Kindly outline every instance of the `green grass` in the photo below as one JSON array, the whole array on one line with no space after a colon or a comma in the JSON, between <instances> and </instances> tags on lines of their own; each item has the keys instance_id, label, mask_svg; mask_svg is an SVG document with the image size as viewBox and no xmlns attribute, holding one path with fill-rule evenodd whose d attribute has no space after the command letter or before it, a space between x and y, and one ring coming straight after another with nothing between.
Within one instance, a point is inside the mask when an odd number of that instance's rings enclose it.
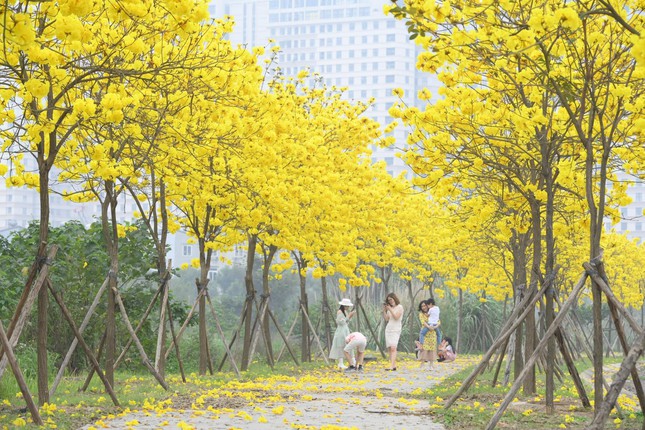
<instances>
[{"instance_id":1,"label":"green grass","mask_svg":"<svg viewBox=\"0 0 645 430\"><path fill-rule=\"evenodd\" d=\"M141 410L146 402L155 403L172 397L190 405L195 393L218 387L237 376L231 371L200 377L194 373L187 375L188 381L185 385L177 374L166 375L171 391L165 391L149 373L133 373L124 370L116 374L116 395L122 408L114 407L100 380L96 375L86 393L78 390L83 385L86 375L65 377L51 401L57 408L49 414L43 409L43 419L55 424L57 429L74 429L96 421L111 414L118 415L128 408ZM410 396L430 403L430 408L427 412L435 422L441 422L449 429L479 430L485 427L508 391L508 387L491 386L493 372L483 372L470 389L463 394L451 408L444 410L444 404L456 391L461 383L473 371L471 367L447 378L432 388ZM556 414L548 415L545 411L543 374L537 373L537 395L525 395L520 391L503 416L497 427L501 429L531 430L535 429L546 430L563 428L576 430L586 428L593 418L593 410L583 408L572 383L567 379L561 383L556 380ZM19 391L9 371L0 382L0 428L16 428L17 419L28 420L29 414L25 409L25 401L15 394ZM256 361L242 376L242 380L247 381L278 375L296 376L320 370L324 372L330 368L321 361L296 366L293 362L278 363L273 370L262 361ZM615 422L617 415L613 412L607 423L606 429L641 429L643 417L640 407L636 404L623 404L623 420ZM587 386L589 399L593 399L592 387ZM580 373L590 364L580 363ZM31 380L30 389L35 392L35 383ZM24 428L39 428L32 424L27 424Z\"/></svg>"},{"instance_id":2,"label":"green grass","mask_svg":"<svg viewBox=\"0 0 645 430\"><path fill-rule=\"evenodd\" d=\"M432 420L444 423L446 427L467 430L477 430L485 428L499 407L513 383L512 377L508 386L503 386L498 382L493 388L492 383L494 374L491 370L480 374L470 388L447 410L443 406L457 391L461 384L471 373L474 368L470 367L448 378L440 385L426 391L421 397L430 398ZM538 429L544 430L557 429L586 429L593 419L593 408L584 408L571 379L567 372L562 382L555 380L556 388L554 395L555 414L546 414L545 397L544 374L538 372L536 376L537 394L524 394L520 389L498 423L497 428L525 430ZM622 398L622 419L619 419L615 409L607 420L606 429L641 429L643 417L638 401ZM587 395L593 405L593 394L592 387L585 383ZM580 374L591 364L583 362L577 364ZM616 359L608 359L606 363L621 362Z\"/></svg>"}]
</instances>

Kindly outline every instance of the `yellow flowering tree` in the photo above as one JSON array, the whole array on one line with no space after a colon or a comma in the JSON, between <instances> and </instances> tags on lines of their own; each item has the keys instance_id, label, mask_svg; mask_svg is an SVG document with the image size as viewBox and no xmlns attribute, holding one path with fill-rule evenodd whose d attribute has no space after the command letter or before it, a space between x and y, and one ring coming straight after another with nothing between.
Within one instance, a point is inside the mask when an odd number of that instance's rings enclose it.
<instances>
[{"instance_id":1,"label":"yellow flowering tree","mask_svg":"<svg viewBox=\"0 0 645 430\"><path fill-rule=\"evenodd\" d=\"M208 15L206 2L191 1L161 1L152 5L142 0L127 3L66 1L33 3L19 1L2 7L3 18L3 52L0 60L5 78L2 99L4 127L2 153L14 166L9 173L8 183L15 186L27 185L38 189L41 196L41 243L46 244L49 213L50 174L58 167L64 171L62 180L86 182L68 197L81 202L101 195L106 240L110 248L112 281L108 302L108 361L106 366L109 382L113 384L111 360L114 348L114 296L118 266L116 255L119 234L116 218L116 197L119 193L118 178L137 178L140 163L126 161L140 132L136 124L124 124L124 118L137 109L142 96L129 86L134 80L143 79L149 82L180 64L186 65L181 54L191 46L198 46L200 37L192 37ZM46 401L46 369L41 366L39 390L41 402ZM41 318L46 318L46 289L41 294ZM43 337L39 342L42 358L47 331L44 327L39 330ZM34 158L36 167L25 162L25 158ZM39 258L45 256L42 247L38 252Z\"/></svg>"},{"instance_id":2,"label":"yellow flowering tree","mask_svg":"<svg viewBox=\"0 0 645 430\"><path fill-rule=\"evenodd\" d=\"M514 184L511 192L523 194L530 207L533 242L533 274L552 280L555 261L553 227L556 192L565 188L557 182L560 166L567 167L567 161L585 160L584 173L569 191L584 190L591 217L587 219L591 235L590 257L597 257L605 212L606 183L616 169L639 170L627 152L639 151L639 124L643 116L642 75L629 52L633 38L619 24L587 12L593 8L594 2L561 3L556 1L526 4L504 2L480 3L470 1L434 3L408 0L394 3L386 9L396 17L408 19L412 35L426 50L419 58L419 68L438 73L445 86L446 104L460 105L455 116L472 124L472 130L458 139L438 126L429 131L434 138L442 133L455 144L449 154L461 154L465 139L469 147L482 143L500 148L515 146L510 166L517 165L529 172L527 179ZM599 289L594 288L596 372L600 372L602 365ZM629 22L638 22L639 11L624 3L619 15ZM541 237L544 232L546 249L545 272L539 275L542 262ZM553 319L552 288L547 293L547 320ZM552 381L547 373L547 406L552 409ZM596 375L596 405L602 400L601 377ZM433 149L436 139L426 146L428 152L441 158L441 150ZM534 376L528 375L524 389L535 390ZM440 179L444 172L437 168L430 179ZM533 339L527 339L527 355L532 349ZM428 113L424 125L434 122L434 117ZM549 342L549 357L553 358L554 344ZM463 164L464 159L456 157L453 164ZM543 228L541 207L545 207ZM526 335L534 336L531 328Z\"/></svg>"}]
</instances>

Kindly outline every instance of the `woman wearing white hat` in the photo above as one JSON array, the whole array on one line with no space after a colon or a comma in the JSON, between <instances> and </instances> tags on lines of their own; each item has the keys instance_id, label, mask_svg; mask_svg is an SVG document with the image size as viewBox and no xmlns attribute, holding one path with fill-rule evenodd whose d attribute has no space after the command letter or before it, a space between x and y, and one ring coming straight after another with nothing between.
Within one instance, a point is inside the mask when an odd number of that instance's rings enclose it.
<instances>
[{"instance_id":1,"label":"woman wearing white hat","mask_svg":"<svg viewBox=\"0 0 645 430\"><path fill-rule=\"evenodd\" d=\"M345 340L350 333L348 322L354 315L357 311L353 310L348 312L349 308L353 306L349 298L343 298L339 303L340 307L337 313L336 321L337 325L334 336L329 356L330 359L338 360L338 367L342 369L346 368L343 361L344 354ZM352 365L355 363L351 362L348 364ZM352 355L352 361L355 359Z\"/></svg>"}]
</instances>

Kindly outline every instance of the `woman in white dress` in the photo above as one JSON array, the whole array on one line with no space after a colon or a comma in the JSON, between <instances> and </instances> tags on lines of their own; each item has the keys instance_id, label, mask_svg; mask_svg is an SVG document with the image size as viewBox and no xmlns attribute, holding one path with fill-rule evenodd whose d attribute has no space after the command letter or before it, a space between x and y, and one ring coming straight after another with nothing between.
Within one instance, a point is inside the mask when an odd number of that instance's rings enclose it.
<instances>
[{"instance_id":1,"label":"woman in white dress","mask_svg":"<svg viewBox=\"0 0 645 430\"><path fill-rule=\"evenodd\" d=\"M396 364L397 348L402 329L402 320L404 309L395 293L389 293L386 298L383 310L384 317L387 322L385 330L385 343L389 353L390 367L385 370L396 371Z\"/></svg>"},{"instance_id":2,"label":"woman in white dress","mask_svg":"<svg viewBox=\"0 0 645 430\"><path fill-rule=\"evenodd\" d=\"M336 322L337 326L335 331L331 349L330 351L329 358L334 360L338 360L338 367L342 369L346 368L343 361L344 356L345 340L350 333L348 322L355 314L355 310L349 311L348 313L349 308L353 306L349 298L344 298L339 303L340 306L336 316ZM354 363L350 361L349 365L354 365ZM354 360L353 355L351 360Z\"/></svg>"}]
</instances>

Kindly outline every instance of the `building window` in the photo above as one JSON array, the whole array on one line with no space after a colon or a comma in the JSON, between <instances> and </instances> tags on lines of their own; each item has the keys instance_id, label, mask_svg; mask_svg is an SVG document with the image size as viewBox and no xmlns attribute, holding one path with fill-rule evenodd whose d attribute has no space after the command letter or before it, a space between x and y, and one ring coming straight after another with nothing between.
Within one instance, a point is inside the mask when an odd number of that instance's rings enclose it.
<instances>
[{"instance_id":1,"label":"building window","mask_svg":"<svg viewBox=\"0 0 645 430\"><path fill-rule=\"evenodd\" d=\"M389 42L394 42L395 40L395 34L388 34L386 37L386 41Z\"/></svg>"},{"instance_id":2,"label":"building window","mask_svg":"<svg viewBox=\"0 0 645 430\"><path fill-rule=\"evenodd\" d=\"M389 56L394 56L395 54L395 48L391 47L387 47L389 48L386 48L386 55Z\"/></svg>"},{"instance_id":3,"label":"building window","mask_svg":"<svg viewBox=\"0 0 645 430\"><path fill-rule=\"evenodd\" d=\"M386 83L393 83L395 80L395 76L393 75L386 75L385 80Z\"/></svg>"},{"instance_id":4,"label":"building window","mask_svg":"<svg viewBox=\"0 0 645 430\"><path fill-rule=\"evenodd\" d=\"M186 256L191 256L192 254L192 246L188 245L184 245L183 248L183 255Z\"/></svg>"},{"instance_id":5,"label":"building window","mask_svg":"<svg viewBox=\"0 0 645 430\"><path fill-rule=\"evenodd\" d=\"M386 62L386 69L387 69L391 70L395 68L395 62L393 61L390 61Z\"/></svg>"},{"instance_id":6,"label":"building window","mask_svg":"<svg viewBox=\"0 0 645 430\"><path fill-rule=\"evenodd\" d=\"M210 281L214 281L215 278L218 272L218 269L210 269L208 272L207 276L209 280Z\"/></svg>"}]
</instances>

